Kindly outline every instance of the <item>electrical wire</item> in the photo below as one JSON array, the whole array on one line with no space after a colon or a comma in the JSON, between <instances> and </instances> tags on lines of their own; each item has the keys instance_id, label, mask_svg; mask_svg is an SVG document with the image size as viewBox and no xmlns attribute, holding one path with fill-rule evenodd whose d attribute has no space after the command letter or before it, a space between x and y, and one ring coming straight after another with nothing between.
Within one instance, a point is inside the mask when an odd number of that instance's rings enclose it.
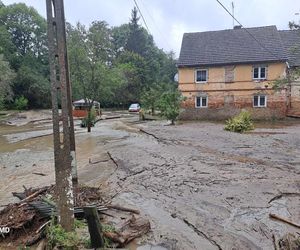
<instances>
[{"instance_id":1,"label":"electrical wire","mask_svg":"<svg viewBox=\"0 0 300 250\"><path fill-rule=\"evenodd\" d=\"M141 16L147 30L150 35L151 33L149 29L145 19L138 5L136 0L133 0Z\"/></svg>"},{"instance_id":2,"label":"electrical wire","mask_svg":"<svg viewBox=\"0 0 300 250\"><path fill-rule=\"evenodd\" d=\"M282 58L279 57L267 48L258 40L257 40L255 36L249 32L247 28L242 29L247 32L261 47L267 51L272 55L278 59L278 60L282 61ZM242 27L244 27L230 12L219 0L216 0L229 15Z\"/></svg>"},{"instance_id":3,"label":"electrical wire","mask_svg":"<svg viewBox=\"0 0 300 250\"><path fill-rule=\"evenodd\" d=\"M161 36L163 40L162 40L165 45L167 45L167 46L171 52L171 49L172 51L170 44L168 43L168 39L166 39L165 35L162 33L155 21L150 12L146 6L143 2L142 0L141 2L142 4L148 14L152 21L155 27L160 34L160 36Z\"/></svg>"}]
</instances>

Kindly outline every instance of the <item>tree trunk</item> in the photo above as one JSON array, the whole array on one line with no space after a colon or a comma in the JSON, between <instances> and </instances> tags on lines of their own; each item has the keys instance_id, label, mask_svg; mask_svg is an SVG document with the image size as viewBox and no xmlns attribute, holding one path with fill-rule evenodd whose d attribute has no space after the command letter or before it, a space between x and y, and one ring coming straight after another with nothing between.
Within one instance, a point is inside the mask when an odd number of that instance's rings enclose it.
<instances>
[{"instance_id":1,"label":"tree trunk","mask_svg":"<svg viewBox=\"0 0 300 250\"><path fill-rule=\"evenodd\" d=\"M153 106L151 109L151 114L154 115L155 111Z\"/></svg>"},{"instance_id":2,"label":"tree trunk","mask_svg":"<svg viewBox=\"0 0 300 250\"><path fill-rule=\"evenodd\" d=\"M91 132L91 110L90 106L88 110L87 123L87 132Z\"/></svg>"}]
</instances>

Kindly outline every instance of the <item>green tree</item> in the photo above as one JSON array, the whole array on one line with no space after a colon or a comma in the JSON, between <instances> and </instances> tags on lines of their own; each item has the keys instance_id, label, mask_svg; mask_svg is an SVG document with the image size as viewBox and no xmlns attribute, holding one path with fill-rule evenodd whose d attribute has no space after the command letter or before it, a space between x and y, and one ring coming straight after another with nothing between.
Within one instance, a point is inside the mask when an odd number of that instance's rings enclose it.
<instances>
[{"instance_id":1,"label":"green tree","mask_svg":"<svg viewBox=\"0 0 300 250\"><path fill-rule=\"evenodd\" d=\"M131 19L129 25L129 36L126 43L125 49L132 52L136 53L140 55L143 55L145 50L145 46L146 38L144 35L143 31L139 24L138 25L139 18L137 14L137 9L134 7L133 11L132 9Z\"/></svg>"},{"instance_id":2,"label":"green tree","mask_svg":"<svg viewBox=\"0 0 300 250\"><path fill-rule=\"evenodd\" d=\"M8 60L12 68L17 74L12 87L15 94L15 98L22 96L29 100L29 107L50 107L50 92L48 62L48 52L46 38L46 22L44 18L40 16L34 8L28 7L22 3L10 5L0 8L0 36L1 34L0 48L3 52Z\"/></svg>"},{"instance_id":3,"label":"green tree","mask_svg":"<svg viewBox=\"0 0 300 250\"><path fill-rule=\"evenodd\" d=\"M114 52L114 56L117 57L124 51L129 37L130 31L129 24L122 24L121 26L113 27L111 30L113 50Z\"/></svg>"},{"instance_id":4,"label":"green tree","mask_svg":"<svg viewBox=\"0 0 300 250\"><path fill-rule=\"evenodd\" d=\"M151 114L154 115L155 113L156 108L158 108L160 104L160 100L163 93L166 92L170 91L174 91L176 90L175 85L171 85L170 83L153 83L150 88L145 89L141 97L141 103L143 108L149 109L151 110Z\"/></svg>"},{"instance_id":5,"label":"green tree","mask_svg":"<svg viewBox=\"0 0 300 250\"><path fill-rule=\"evenodd\" d=\"M45 51L47 47L46 44L46 22L44 18L38 14L38 12L32 7L28 7L23 3L19 3L17 4L12 4L0 9L0 25L5 26L7 30L10 34L13 43L17 49L19 54L24 55L29 52L31 52L37 56L47 56Z\"/></svg>"},{"instance_id":6,"label":"green tree","mask_svg":"<svg viewBox=\"0 0 300 250\"><path fill-rule=\"evenodd\" d=\"M289 85L293 82L300 78L300 68L298 67L293 67L289 69L286 77L282 78L276 80L273 85L273 89L278 90L283 88ZM299 25L294 22L289 22L289 28L297 32L298 30L299 40L300 42L300 25ZM300 48L299 44L300 43L296 44L290 48L289 49L291 53L296 55L300 55Z\"/></svg>"},{"instance_id":7,"label":"green tree","mask_svg":"<svg viewBox=\"0 0 300 250\"><path fill-rule=\"evenodd\" d=\"M159 101L159 108L161 112L161 115L171 121L171 124L174 125L176 120L180 113L180 106L183 99L183 98L180 92L176 89L176 90L165 92L161 95L161 97Z\"/></svg>"},{"instance_id":8,"label":"green tree","mask_svg":"<svg viewBox=\"0 0 300 250\"><path fill-rule=\"evenodd\" d=\"M105 21L93 21L87 33L88 45L90 49L89 53L90 55L93 59L92 60L96 61L101 61L108 64L111 62L113 55L113 45L111 41L111 31L108 25Z\"/></svg>"},{"instance_id":9,"label":"green tree","mask_svg":"<svg viewBox=\"0 0 300 250\"><path fill-rule=\"evenodd\" d=\"M0 109L3 109L4 107L5 102L12 101L13 94L12 87L12 82L15 76L15 74L11 69L8 62L5 59L4 61L4 57L1 53L0 56Z\"/></svg>"},{"instance_id":10,"label":"green tree","mask_svg":"<svg viewBox=\"0 0 300 250\"><path fill-rule=\"evenodd\" d=\"M293 20L292 22L289 22L289 28L292 30L300 30L300 24L296 24Z\"/></svg>"},{"instance_id":11,"label":"green tree","mask_svg":"<svg viewBox=\"0 0 300 250\"><path fill-rule=\"evenodd\" d=\"M110 100L118 85L122 83L122 81L119 77L119 73L111 67L111 51L112 45L110 41L110 32L105 22L94 22L88 30L84 25L79 23L74 27L69 24L67 26L67 37L69 56L71 79L73 86L73 93L76 98L84 98L88 106L88 117L90 117L94 101ZM91 124L88 118L88 132L91 132Z\"/></svg>"},{"instance_id":12,"label":"green tree","mask_svg":"<svg viewBox=\"0 0 300 250\"><path fill-rule=\"evenodd\" d=\"M149 109L151 110L151 114L153 115L155 114L155 110L157 106L159 98L160 98L161 93L159 89L160 88L151 87L149 90L145 91L144 92L141 98L141 102L143 109Z\"/></svg>"},{"instance_id":13,"label":"green tree","mask_svg":"<svg viewBox=\"0 0 300 250\"><path fill-rule=\"evenodd\" d=\"M120 92L123 95L119 97L124 103L128 104L131 102L139 102L141 94L146 86L146 79L147 75L146 68L146 62L144 58L138 54L130 51L124 51L119 57L117 61L118 62L117 66L121 71L126 80L123 82L127 83L121 87Z\"/></svg>"}]
</instances>

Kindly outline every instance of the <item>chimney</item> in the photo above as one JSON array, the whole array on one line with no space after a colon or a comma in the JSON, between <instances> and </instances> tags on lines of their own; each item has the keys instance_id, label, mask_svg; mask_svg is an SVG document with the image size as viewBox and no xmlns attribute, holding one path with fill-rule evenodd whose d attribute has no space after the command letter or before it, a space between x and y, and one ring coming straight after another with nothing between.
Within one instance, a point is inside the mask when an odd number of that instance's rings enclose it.
<instances>
[{"instance_id":1,"label":"chimney","mask_svg":"<svg viewBox=\"0 0 300 250\"><path fill-rule=\"evenodd\" d=\"M240 29L243 27L240 25L235 25L233 29L235 30Z\"/></svg>"}]
</instances>

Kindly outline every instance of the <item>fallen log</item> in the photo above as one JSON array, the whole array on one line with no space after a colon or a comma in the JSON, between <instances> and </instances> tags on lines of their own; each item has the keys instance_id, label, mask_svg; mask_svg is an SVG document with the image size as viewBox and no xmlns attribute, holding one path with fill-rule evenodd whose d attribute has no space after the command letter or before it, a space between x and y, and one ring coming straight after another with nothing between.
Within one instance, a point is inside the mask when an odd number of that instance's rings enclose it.
<instances>
[{"instance_id":1,"label":"fallen log","mask_svg":"<svg viewBox=\"0 0 300 250\"><path fill-rule=\"evenodd\" d=\"M106 205L106 207L110 209L114 209L122 211L129 212L136 214L140 214L140 211L133 209L124 207L117 205Z\"/></svg>"},{"instance_id":2,"label":"fallen log","mask_svg":"<svg viewBox=\"0 0 300 250\"><path fill-rule=\"evenodd\" d=\"M119 233L115 232L103 232L103 234L107 239L108 237L111 241L121 244L119 245L124 245L125 241L125 240Z\"/></svg>"},{"instance_id":3,"label":"fallen log","mask_svg":"<svg viewBox=\"0 0 300 250\"><path fill-rule=\"evenodd\" d=\"M120 116L108 116L110 117L105 117L104 120L114 119L118 119L122 117Z\"/></svg>"},{"instance_id":4,"label":"fallen log","mask_svg":"<svg viewBox=\"0 0 300 250\"><path fill-rule=\"evenodd\" d=\"M284 222L300 229L300 225L291 221L288 219L272 213L270 213L269 216L271 218L276 219L280 221Z\"/></svg>"},{"instance_id":5,"label":"fallen log","mask_svg":"<svg viewBox=\"0 0 300 250\"><path fill-rule=\"evenodd\" d=\"M125 244L127 244L134 239L142 236L150 231L151 227L149 220L138 217L137 219L134 215L129 220L125 222L123 226L118 230L119 232L122 236L125 241Z\"/></svg>"}]
</instances>

